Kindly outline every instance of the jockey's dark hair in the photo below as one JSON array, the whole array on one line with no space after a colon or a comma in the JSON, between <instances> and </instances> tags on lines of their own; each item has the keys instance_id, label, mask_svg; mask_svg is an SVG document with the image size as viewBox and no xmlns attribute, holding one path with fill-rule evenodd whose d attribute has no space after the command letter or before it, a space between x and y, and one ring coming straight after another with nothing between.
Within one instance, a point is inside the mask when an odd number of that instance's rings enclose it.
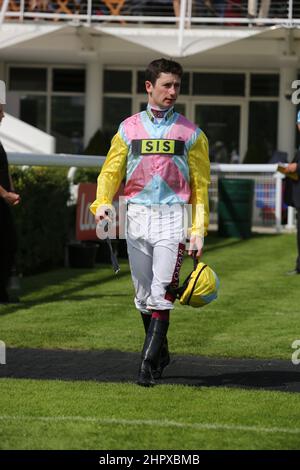
<instances>
[{"instance_id":1,"label":"jockey's dark hair","mask_svg":"<svg viewBox=\"0 0 300 470\"><path fill-rule=\"evenodd\" d=\"M181 65L173 60L169 60L164 58L160 58L162 59L157 59L151 62L147 67L145 74L145 80L151 82L155 86L156 81L159 77L161 73L170 73L179 76L181 79L183 74L183 69Z\"/></svg>"}]
</instances>

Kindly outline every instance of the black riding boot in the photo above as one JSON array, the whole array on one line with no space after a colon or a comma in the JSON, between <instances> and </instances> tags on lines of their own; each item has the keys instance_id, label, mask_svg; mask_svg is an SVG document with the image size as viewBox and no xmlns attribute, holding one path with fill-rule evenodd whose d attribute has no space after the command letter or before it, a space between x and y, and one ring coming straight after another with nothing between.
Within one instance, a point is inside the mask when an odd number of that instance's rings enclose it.
<instances>
[{"instance_id":1,"label":"black riding boot","mask_svg":"<svg viewBox=\"0 0 300 470\"><path fill-rule=\"evenodd\" d=\"M168 346L168 342L167 337L166 337L162 346L162 347L158 363L153 369L152 372L154 379L158 379L161 378L163 370L170 362L170 358Z\"/></svg>"},{"instance_id":2,"label":"black riding boot","mask_svg":"<svg viewBox=\"0 0 300 470\"><path fill-rule=\"evenodd\" d=\"M168 330L169 322L163 321L156 318L152 318L146 336L143 348L142 355L142 361L140 366L137 384L143 386L147 387L155 385L155 382L152 373L152 369L158 362L162 347Z\"/></svg>"},{"instance_id":3,"label":"black riding boot","mask_svg":"<svg viewBox=\"0 0 300 470\"><path fill-rule=\"evenodd\" d=\"M143 322L146 335L147 334L149 326L150 326L151 320L151 314L145 314L141 312L140 311Z\"/></svg>"},{"instance_id":4,"label":"black riding boot","mask_svg":"<svg viewBox=\"0 0 300 470\"><path fill-rule=\"evenodd\" d=\"M159 379L162 375L162 373L164 369L170 362L170 358L168 346L168 343L167 336L162 346L160 355L156 364L154 364L152 370L152 374L154 379ZM141 313L141 315L143 322L146 335L151 321L151 315Z\"/></svg>"}]
</instances>

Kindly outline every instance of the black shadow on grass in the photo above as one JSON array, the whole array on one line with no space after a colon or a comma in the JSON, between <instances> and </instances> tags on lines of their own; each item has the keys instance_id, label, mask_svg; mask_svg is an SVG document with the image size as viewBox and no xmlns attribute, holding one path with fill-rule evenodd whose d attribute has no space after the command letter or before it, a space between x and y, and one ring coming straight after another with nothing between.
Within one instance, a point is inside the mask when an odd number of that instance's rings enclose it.
<instances>
[{"instance_id":1,"label":"black shadow on grass","mask_svg":"<svg viewBox=\"0 0 300 470\"><path fill-rule=\"evenodd\" d=\"M53 380L60 380L110 382L118 383L123 382L135 383L140 359L140 353L125 352L114 350L80 350L55 350L7 348L7 354L6 365L0 365L0 378L8 377L13 378ZM300 392L300 365L298 368L289 361L277 360L237 359L221 359L192 356L174 356L162 379L157 383L162 384L183 385L197 387L233 387L245 389L251 389L274 390L290 392Z\"/></svg>"},{"instance_id":2,"label":"black shadow on grass","mask_svg":"<svg viewBox=\"0 0 300 470\"><path fill-rule=\"evenodd\" d=\"M286 371L281 370L267 371L245 371L215 375L192 375L180 376L176 375L172 376L168 375L167 377L161 379L161 384L166 384L173 383L199 387L233 387L242 388L275 390L291 392L300 392L300 372Z\"/></svg>"},{"instance_id":3,"label":"black shadow on grass","mask_svg":"<svg viewBox=\"0 0 300 470\"><path fill-rule=\"evenodd\" d=\"M127 277L130 273L129 268L122 268L122 271L117 274L119 275L111 274L92 281L88 280L84 281L80 281L76 285L52 294L41 297L33 301L21 301L20 303L8 304L1 307L0 316L4 316L16 312L21 308L22 310L29 309L34 306L43 304L44 303L64 301L70 296L70 300L82 300L80 301L106 296L104 295L93 295L89 296L85 295L78 295L78 292L87 288L99 286L114 280L116 283L116 289L119 278ZM85 270L79 270L79 272L72 270L69 274L67 269L63 278L51 279L50 283L45 275L45 283L39 283L39 287L43 288L46 286L52 286L75 279L79 276L87 273L91 273L91 271ZM117 293L112 296L119 296L122 295ZM30 291L26 288L25 294ZM76 294L74 298L72 294ZM32 292L34 289L31 289Z\"/></svg>"}]
</instances>

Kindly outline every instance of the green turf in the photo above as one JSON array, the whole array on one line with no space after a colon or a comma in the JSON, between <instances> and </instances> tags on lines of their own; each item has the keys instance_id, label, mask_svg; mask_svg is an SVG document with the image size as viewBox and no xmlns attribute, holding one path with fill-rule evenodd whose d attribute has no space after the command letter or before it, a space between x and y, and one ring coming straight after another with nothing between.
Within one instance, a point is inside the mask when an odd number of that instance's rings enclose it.
<instances>
[{"instance_id":1,"label":"green turf","mask_svg":"<svg viewBox=\"0 0 300 470\"><path fill-rule=\"evenodd\" d=\"M158 386L152 389L144 389L132 384L100 384L92 382L68 382L1 379L0 426L0 449L191 449L299 449L300 441L300 396L296 394L260 391L250 391L220 388L199 388L180 386Z\"/></svg>"},{"instance_id":2,"label":"green turf","mask_svg":"<svg viewBox=\"0 0 300 470\"><path fill-rule=\"evenodd\" d=\"M294 340L300 338L299 316L300 312L298 296L300 276L289 277L284 274L294 266L296 253L295 235L258 235L249 240L220 239L214 236L208 237L203 259L213 267L219 275L221 283L219 299L203 309L194 309L177 305L172 315L169 333L172 351L178 353L225 357L290 358L293 351L291 345ZM116 278L107 264L92 270L63 269L30 277L23 279L23 304L0 307L0 337L8 346L27 347L93 349L115 349L139 352L143 338L143 326L133 304L133 290L127 262L123 261L121 274ZM191 268L191 261L187 259L182 270L182 280Z\"/></svg>"},{"instance_id":3,"label":"green turf","mask_svg":"<svg viewBox=\"0 0 300 470\"><path fill-rule=\"evenodd\" d=\"M300 449L300 395L282 392L162 385L149 390L130 384L61 381L0 379L0 449L217 449ZM221 280L219 300L200 310L178 305L172 314L169 336L172 352L224 357L291 358L293 341L300 338L298 296L300 277L285 277L285 272L294 266L296 251L295 235L256 236L249 240L219 239L210 235L207 240L204 260L215 269ZM18 305L0 306L0 338L7 346L26 347L93 349L117 349L125 351L139 351L143 340L143 327L133 304L133 290L127 262L123 261L121 275L115 279L110 266L100 266L92 270L61 269L23 279L22 303ZM186 260L182 272L183 279L191 268L191 260Z\"/></svg>"}]
</instances>

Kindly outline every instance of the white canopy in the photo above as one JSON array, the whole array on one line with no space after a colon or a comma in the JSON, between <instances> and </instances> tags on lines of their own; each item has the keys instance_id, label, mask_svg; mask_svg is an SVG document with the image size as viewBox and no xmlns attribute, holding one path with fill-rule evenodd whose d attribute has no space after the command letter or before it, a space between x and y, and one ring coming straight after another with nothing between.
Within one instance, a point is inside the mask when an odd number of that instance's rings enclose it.
<instances>
[{"instance_id":1,"label":"white canopy","mask_svg":"<svg viewBox=\"0 0 300 470\"><path fill-rule=\"evenodd\" d=\"M46 24L38 23L12 24L4 23L0 29L0 49L4 52L14 52L13 56L17 57L17 52L35 50L45 50L62 56L66 51L74 53L74 59L82 49L88 50L101 51L101 39L112 37L133 44L137 47L159 52L170 57L186 57L205 52L232 43L249 39L258 36L271 39L285 36L287 29L279 26L274 26L270 28L260 27L206 27L201 26L197 28L185 29L181 39L178 28L162 27L126 27L118 25L96 24L89 25L74 23L51 23ZM62 36L68 40L61 40ZM4 53L5 58L9 55Z\"/></svg>"}]
</instances>

